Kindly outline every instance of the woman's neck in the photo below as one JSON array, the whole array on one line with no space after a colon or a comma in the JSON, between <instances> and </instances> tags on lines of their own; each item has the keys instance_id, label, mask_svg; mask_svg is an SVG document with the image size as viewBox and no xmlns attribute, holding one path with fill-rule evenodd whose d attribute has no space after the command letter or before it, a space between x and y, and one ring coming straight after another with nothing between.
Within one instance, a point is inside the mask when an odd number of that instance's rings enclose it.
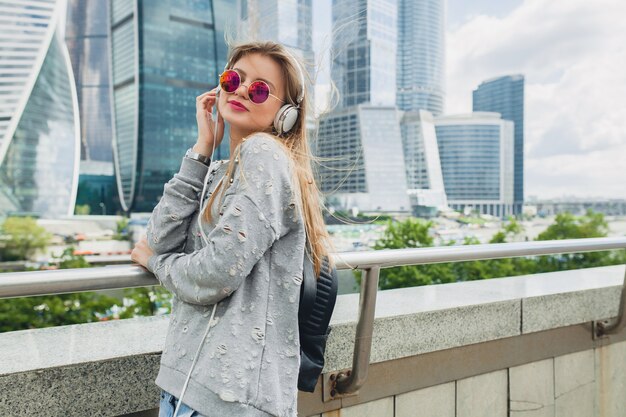
<instances>
[{"instance_id":1,"label":"woman's neck","mask_svg":"<svg viewBox=\"0 0 626 417\"><path fill-rule=\"evenodd\" d=\"M245 133L240 129L232 125L230 127L230 155L233 155L235 149L242 140L242 138L248 135L250 133Z\"/></svg>"},{"instance_id":2,"label":"woman's neck","mask_svg":"<svg viewBox=\"0 0 626 417\"><path fill-rule=\"evenodd\" d=\"M256 130L249 131L240 129L236 127L231 124L230 127L230 155L233 155L235 149L241 142L244 137L248 136Z\"/></svg>"}]
</instances>

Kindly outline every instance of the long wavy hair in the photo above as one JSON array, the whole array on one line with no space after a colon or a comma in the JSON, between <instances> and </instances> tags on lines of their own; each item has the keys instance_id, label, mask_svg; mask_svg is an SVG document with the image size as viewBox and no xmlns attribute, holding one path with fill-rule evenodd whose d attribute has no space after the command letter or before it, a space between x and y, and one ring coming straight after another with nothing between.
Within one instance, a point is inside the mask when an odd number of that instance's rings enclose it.
<instances>
[{"instance_id":1,"label":"long wavy hair","mask_svg":"<svg viewBox=\"0 0 626 417\"><path fill-rule=\"evenodd\" d=\"M293 60L297 59L303 72L306 84L310 77L301 61L295 56L286 51L281 44L270 41L252 41L233 46L227 61L227 69L232 67L239 59L246 55L255 53L269 57L280 65L286 88L286 101L296 105L300 89L304 87L304 97L300 104L298 119L295 126L289 131L279 136L272 125L268 126L263 132L269 135L284 148L292 163L292 183L294 187L296 201L304 222L312 262L317 276L321 269L323 259L327 257L330 268L335 265L329 254L334 247L327 231L322 213L323 197L314 176L311 163L313 157L307 135L307 111L312 105L307 92L307 85L301 87L299 73ZM221 188L220 198L218 207L221 207L224 194L233 175L235 157L239 157L242 140L230 156L230 160L225 177L211 195L202 214L204 220L210 223L214 220L211 208L218 192ZM242 169L242 176L244 171L241 159L238 159Z\"/></svg>"}]
</instances>

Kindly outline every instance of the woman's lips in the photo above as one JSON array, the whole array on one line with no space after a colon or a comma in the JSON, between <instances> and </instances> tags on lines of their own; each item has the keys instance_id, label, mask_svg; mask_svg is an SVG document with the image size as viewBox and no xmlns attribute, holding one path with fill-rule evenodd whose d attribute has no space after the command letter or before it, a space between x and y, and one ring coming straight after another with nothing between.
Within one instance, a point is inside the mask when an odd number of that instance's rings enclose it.
<instances>
[{"instance_id":1,"label":"woman's lips","mask_svg":"<svg viewBox=\"0 0 626 417\"><path fill-rule=\"evenodd\" d=\"M247 111L247 110L244 106L237 102L233 100L228 102L231 108L237 111Z\"/></svg>"}]
</instances>

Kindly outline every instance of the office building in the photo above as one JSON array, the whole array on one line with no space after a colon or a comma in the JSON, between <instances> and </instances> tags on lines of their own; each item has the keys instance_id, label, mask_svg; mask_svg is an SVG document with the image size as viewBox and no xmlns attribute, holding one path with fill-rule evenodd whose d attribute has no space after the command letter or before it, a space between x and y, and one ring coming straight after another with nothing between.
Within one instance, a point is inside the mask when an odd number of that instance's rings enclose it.
<instances>
[{"instance_id":1,"label":"office building","mask_svg":"<svg viewBox=\"0 0 626 417\"><path fill-rule=\"evenodd\" d=\"M410 209L405 173L401 134L398 121L400 114L394 106L385 107L362 104L333 112L319 119L319 138L314 151L320 159L319 173L323 192L327 197L327 204L335 209L348 210L356 209L360 212L408 213Z\"/></svg>"},{"instance_id":2,"label":"office building","mask_svg":"<svg viewBox=\"0 0 626 417\"><path fill-rule=\"evenodd\" d=\"M63 40L64 1L42 0L33 0L21 2L4 2L0 24L0 91L2 95L0 102L0 216L29 214L41 217L54 217L73 215L78 179L78 167L80 156L80 128L77 95L68 51Z\"/></svg>"},{"instance_id":3,"label":"office building","mask_svg":"<svg viewBox=\"0 0 626 417\"><path fill-rule=\"evenodd\" d=\"M441 115L444 109L445 89L445 0L398 0L398 13L397 82L397 105L401 110L412 111L427 110L435 116Z\"/></svg>"},{"instance_id":4,"label":"office building","mask_svg":"<svg viewBox=\"0 0 626 417\"><path fill-rule=\"evenodd\" d=\"M414 216L423 217L435 217L439 211L447 210L447 203L441 167L439 151L435 129L433 114L425 110L402 112L400 126L402 137L404 158L408 191Z\"/></svg>"},{"instance_id":5,"label":"office building","mask_svg":"<svg viewBox=\"0 0 626 417\"><path fill-rule=\"evenodd\" d=\"M491 79L483 82L473 93L473 111L499 112L503 119L514 121L514 147L515 151L514 160L514 215L521 214L524 201L524 85L525 81L523 75L511 75Z\"/></svg>"},{"instance_id":6,"label":"office building","mask_svg":"<svg viewBox=\"0 0 626 417\"><path fill-rule=\"evenodd\" d=\"M143 2L123 0L112 0L111 4L108 36L110 43L112 113L114 163L121 203L125 211L152 211L162 195L164 185L177 172L186 149L192 146L197 140L196 97L217 85L219 75L225 66L228 53L223 31L234 26L239 13L229 0L202 2L189 0L173 2ZM225 160L228 141L224 140L212 157Z\"/></svg>"},{"instance_id":7,"label":"office building","mask_svg":"<svg viewBox=\"0 0 626 417\"><path fill-rule=\"evenodd\" d=\"M435 127L438 144L445 190L449 206L453 209L463 212L468 208L482 214L488 214L502 218L513 214L513 188L514 126L513 122L502 119L499 113L487 112L475 112L471 114L443 116L435 119Z\"/></svg>"}]
</instances>

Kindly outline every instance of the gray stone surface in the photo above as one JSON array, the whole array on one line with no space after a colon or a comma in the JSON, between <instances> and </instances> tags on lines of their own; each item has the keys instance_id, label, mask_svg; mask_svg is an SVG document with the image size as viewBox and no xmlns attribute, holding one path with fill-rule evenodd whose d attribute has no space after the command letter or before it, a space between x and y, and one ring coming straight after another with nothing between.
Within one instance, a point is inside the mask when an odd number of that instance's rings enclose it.
<instances>
[{"instance_id":1,"label":"gray stone surface","mask_svg":"<svg viewBox=\"0 0 626 417\"><path fill-rule=\"evenodd\" d=\"M596 381L595 385L596 405L596 416L600 417L611 416L626 416L626 342L621 342L612 344L595 349L595 369Z\"/></svg>"},{"instance_id":2,"label":"gray stone surface","mask_svg":"<svg viewBox=\"0 0 626 417\"><path fill-rule=\"evenodd\" d=\"M549 359L509 368L510 417L554 417L555 410L554 403L554 366L553 359Z\"/></svg>"},{"instance_id":3,"label":"gray stone surface","mask_svg":"<svg viewBox=\"0 0 626 417\"><path fill-rule=\"evenodd\" d=\"M370 363L374 363L465 345L518 335L520 327L520 302L504 301L485 304L410 314L394 317L388 316L377 319L374 326ZM326 356L324 372L351 367L356 326L352 324L334 325L326 348L333 353Z\"/></svg>"},{"instance_id":4,"label":"gray stone surface","mask_svg":"<svg viewBox=\"0 0 626 417\"><path fill-rule=\"evenodd\" d=\"M386 397L381 399L367 402L352 406L342 408L340 413L334 411L322 413L322 417L339 417L337 416L346 417L394 417L394 401L393 397Z\"/></svg>"},{"instance_id":5,"label":"gray stone surface","mask_svg":"<svg viewBox=\"0 0 626 417\"><path fill-rule=\"evenodd\" d=\"M555 394L555 417L585 417L594 415L594 386L595 382L594 353L593 349L557 357L554 360L554 364L555 382L554 386Z\"/></svg>"},{"instance_id":6,"label":"gray stone surface","mask_svg":"<svg viewBox=\"0 0 626 417\"><path fill-rule=\"evenodd\" d=\"M94 362L142 354L161 353L165 339L169 316L157 316L62 326L0 333L0 351L2 355L0 362L0 376L21 372Z\"/></svg>"},{"instance_id":7,"label":"gray stone surface","mask_svg":"<svg viewBox=\"0 0 626 417\"><path fill-rule=\"evenodd\" d=\"M442 384L427 388L395 395L395 417L413 417L417 415L421 417L456 417L456 407L455 402L456 392L455 382Z\"/></svg>"},{"instance_id":8,"label":"gray stone surface","mask_svg":"<svg viewBox=\"0 0 626 417\"><path fill-rule=\"evenodd\" d=\"M155 380L161 354L141 355L113 360L80 364L74 366L51 368L44 371L36 371L0 376L0 416L90 417L103 416L117 416L158 407L160 389L155 385L147 382Z\"/></svg>"},{"instance_id":9,"label":"gray stone surface","mask_svg":"<svg viewBox=\"0 0 626 417\"><path fill-rule=\"evenodd\" d=\"M501 370L464 379L457 381L457 392L456 403L457 417L508 417L507 406L507 370Z\"/></svg>"}]
</instances>

